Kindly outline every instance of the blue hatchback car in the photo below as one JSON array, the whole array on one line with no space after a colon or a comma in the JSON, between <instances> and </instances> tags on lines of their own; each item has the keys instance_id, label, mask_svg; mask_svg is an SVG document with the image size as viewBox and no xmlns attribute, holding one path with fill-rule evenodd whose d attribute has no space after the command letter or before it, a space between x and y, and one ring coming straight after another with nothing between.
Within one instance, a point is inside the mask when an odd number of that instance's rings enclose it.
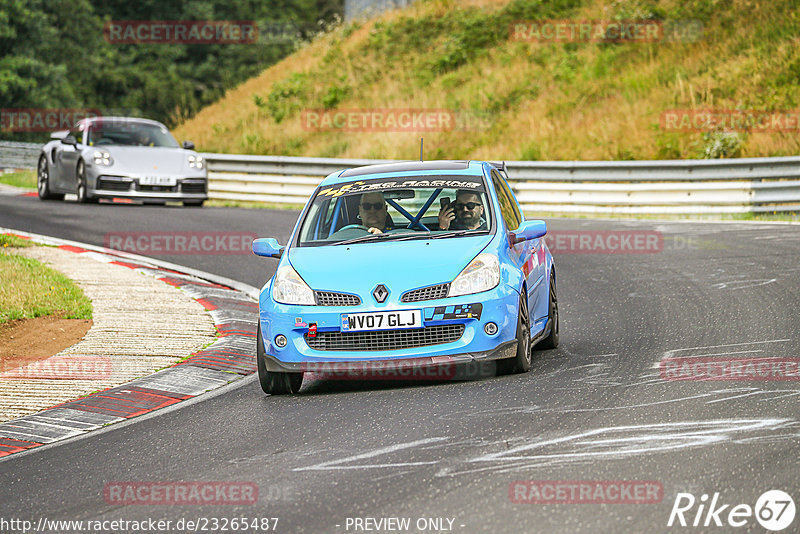
<instances>
[{"instance_id":1,"label":"blue hatchback car","mask_svg":"<svg viewBox=\"0 0 800 534\"><path fill-rule=\"evenodd\" d=\"M504 176L504 166L480 161L427 161L368 166L337 172L325 178L307 203L285 248L269 237L253 241L254 254L280 258L276 274L260 291L257 360L261 388L268 394L297 393L305 372L380 369L427 369L470 362L494 361L498 374L529 371L532 347L555 348L559 341L559 327L555 265L545 242L546 226L542 220L526 220Z\"/></svg>"}]
</instances>

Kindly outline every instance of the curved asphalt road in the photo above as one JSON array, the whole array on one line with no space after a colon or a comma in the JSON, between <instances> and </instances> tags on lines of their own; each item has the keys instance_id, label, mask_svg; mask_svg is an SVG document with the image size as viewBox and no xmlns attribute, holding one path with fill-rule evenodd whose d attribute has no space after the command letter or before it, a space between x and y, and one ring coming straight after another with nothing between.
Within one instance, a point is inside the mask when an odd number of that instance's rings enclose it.
<instances>
[{"instance_id":1,"label":"curved asphalt road","mask_svg":"<svg viewBox=\"0 0 800 534\"><path fill-rule=\"evenodd\" d=\"M776 488L800 499L798 444L800 440L800 381L665 381L654 366L665 356L799 357L800 226L553 220L550 230L653 230L663 233L664 251L653 254L556 254L563 341L558 350L537 353L530 374L457 383L365 384L314 380L296 397L264 397L254 379L185 407L0 462L0 519L136 520L279 517L277 532L388 532L355 528L354 518L410 517L412 533L418 518L447 518L456 532L764 532L752 516L737 530L727 524L728 512L737 504L755 505L761 493ZM103 245L107 231L247 231L286 240L297 216L296 212L43 203L34 198L4 197L0 199L0 226ZM253 481L261 493L256 505L194 506L118 506L105 503L104 486L113 481ZM519 480L651 480L663 485L663 501L649 504L535 504L510 502L509 485ZM259 286L274 272L275 261L248 256L155 256ZM719 495L721 528L703 513L698 528L666 527L677 493ZM691 526L698 505L684 514ZM800 518L784 531L797 533Z\"/></svg>"}]
</instances>

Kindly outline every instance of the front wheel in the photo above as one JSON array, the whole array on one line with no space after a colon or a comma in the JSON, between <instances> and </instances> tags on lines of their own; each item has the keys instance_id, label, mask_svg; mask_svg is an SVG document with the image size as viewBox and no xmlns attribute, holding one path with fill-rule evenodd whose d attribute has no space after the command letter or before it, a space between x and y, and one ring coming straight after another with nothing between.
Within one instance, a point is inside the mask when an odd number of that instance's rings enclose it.
<instances>
[{"instance_id":1,"label":"front wheel","mask_svg":"<svg viewBox=\"0 0 800 534\"><path fill-rule=\"evenodd\" d=\"M502 359L497 361L497 371L499 375L515 373L521 373L528 372L531 367L531 351L530 320L528 311L526 291L523 287L523 292L520 298L517 326L517 347L516 356L513 358Z\"/></svg>"},{"instance_id":2,"label":"front wheel","mask_svg":"<svg viewBox=\"0 0 800 534\"><path fill-rule=\"evenodd\" d=\"M49 178L49 165L46 157L43 153L40 158L37 167L37 192L40 200L63 200L64 196L63 194L55 194L51 192Z\"/></svg>"},{"instance_id":3,"label":"front wheel","mask_svg":"<svg viewBox=\"0 0 800 534\"><path fill-rule=\"evenodd\" d=\"M549 290L549 300L548 323L550 330L548 337L541 341L536 348L547 349L553 349L557 347L559 343L559 319L555 272L553 271L551 274Z\"/></svg>"},{"instance_id":4,"label":"front wheel","mask_svg":"<svg viewBox=\"0 0 800 534\"><path fill-rule=\"evenodd\" d=\"M77 201L80 203L94 203L98 201L97 199L89 195L88 191L84 161L79 161L76 172L77 186Z\"/></svg>"},{"instance_id":5,"label":"front wheel","mask_svg":"<svg viewBox=\"0 0 800 534\"><path fill-rule=\"evenodd\" d=\"M265 360L266 356L263 344L260 325L257 328L257 366L259 379L262 390L267 394L276 395L294 394L298 392L302 384L303 377L303 373L286 373L272 372L267 370Z\"/></svg>"}]
</instances>

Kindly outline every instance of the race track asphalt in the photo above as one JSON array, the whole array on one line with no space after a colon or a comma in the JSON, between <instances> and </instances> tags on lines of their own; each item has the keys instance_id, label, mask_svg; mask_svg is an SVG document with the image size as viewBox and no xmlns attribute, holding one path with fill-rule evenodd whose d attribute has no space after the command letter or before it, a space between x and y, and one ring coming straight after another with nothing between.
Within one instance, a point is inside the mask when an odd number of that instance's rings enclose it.
<instances>
[{"instance_id":1,"label":"race track asphalt","mask_svg":"<svg viewBox=\"0 0 800 534\"><path fill-rule=\"evenodd\" d=\"M800 382L793 380L678 381L664 379L657 366L662 357L756 358L799 358L800 298L800 226L767 224L581 220L548 220L551 232L658 232L662 250L646 254L555 253L562 324L561 347L535 353L531 373L461 382L391 382L311 381L294 397L265 397L254 378L187 406L0 462L0 518L94 520L233 518L279 517L277 532L356 532L355 519L401 517L451 519L453 532L762 532L755 517L745 518L746 527L735 529L727 523L729 510L739 504L753 505L766 490L781 490L800 499ZM1 197L0 226L102 245L107 232L241 232L287 239L298 213L288 211L46 203L30 197ZM260 498L254 505L118 505L105 502L104 487L119 481L237 481L258 484ZM512 503L514 481L652 481L664 489L660 502L622 504ZM157 258L215 273L258 287L273 274L276 261L247 255L151 255ZM666 526L678 493L712 497L718 492L718 506L726 504L719 527L702 512L699 527ZM699 509L697 504L684 514L690 525ZM798 532L799 517L784 532Z\"/></svg>"}]
</instances>

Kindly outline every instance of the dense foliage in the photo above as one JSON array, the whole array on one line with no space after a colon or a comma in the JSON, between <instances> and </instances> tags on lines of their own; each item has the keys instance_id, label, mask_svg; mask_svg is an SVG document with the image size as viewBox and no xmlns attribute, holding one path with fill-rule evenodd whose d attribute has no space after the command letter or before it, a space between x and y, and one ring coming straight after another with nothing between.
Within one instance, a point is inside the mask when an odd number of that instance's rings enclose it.
<instances>
[{"instance_id":1,"label":"dense foliage","mask_svg":"<svg viewBox=\"0 0 800 534\"><path fill-rule=\"evenodd\" d=\"M309 127L307 109L345 117L353 110L445 109L452 114L454 127L425 132L426 157L447 159L606 160L784 156L800 154L797 113L800 102L800 17L795 0L418 0L410 7L367 21L355 21L339 26L246 84L242 89L213 104L179 126L176 132L209 152L244 153L353 158L404 159L416 157L422 131L380 131ZM657 39L527 39L516 31L517 26L550 21L647 21L662 29ZM722 119L703 127L670 127L665 116L687 116L710 109ZM750 119L767 115L756 127ZM749 119L734 119L740 111Z\"/></svg>"},{"instance_id":2,"label":"dense foliage","mask_svg":"<svg viewBox=\"0 0 800 534\"><path fill-rule=\"evenodd\" d=\"M343 12L343 0L178 0L167 2L159 0L107 0L93 3L88 0L0 0L0 109L53 108L99 109L102 113L145 116L174 125L222 96L226 90L257 74L294 50L299 42L318 32L320 21L331 21ZM149 21L226 20L255 21L260 32L254 44L118 44L109 42L102 31L107 21ZM11 134L3 131L2 138L39 139L43 134Z\"/></svg>"}]
</instances>

